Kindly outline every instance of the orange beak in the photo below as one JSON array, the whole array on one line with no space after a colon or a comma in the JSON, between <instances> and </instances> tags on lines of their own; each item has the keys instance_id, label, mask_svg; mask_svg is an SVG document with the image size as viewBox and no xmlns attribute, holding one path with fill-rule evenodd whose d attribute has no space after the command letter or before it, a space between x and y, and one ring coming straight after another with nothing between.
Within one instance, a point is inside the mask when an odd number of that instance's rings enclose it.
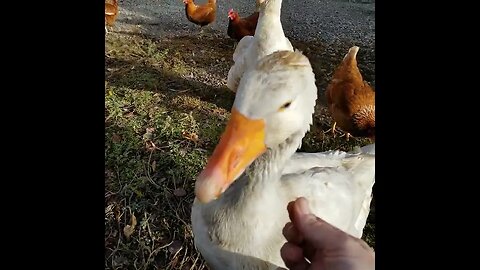
<instances>
[{"instance_id":1,"label":"orange beak","mask_svg":"<svg viewBox=\"0 0 480 270\"><path fill-rule=\"evenodd\" d=\"M253 120L245 117L233 107L231 117L217 147L216 147L205 168L200 174L197 179L195 189L196 196L200 202L207 203L219 197L244 171L256 158L266 151L266 147L264 142L265 134L265 124L263 120Z\"/></svg>"}]
</instances>

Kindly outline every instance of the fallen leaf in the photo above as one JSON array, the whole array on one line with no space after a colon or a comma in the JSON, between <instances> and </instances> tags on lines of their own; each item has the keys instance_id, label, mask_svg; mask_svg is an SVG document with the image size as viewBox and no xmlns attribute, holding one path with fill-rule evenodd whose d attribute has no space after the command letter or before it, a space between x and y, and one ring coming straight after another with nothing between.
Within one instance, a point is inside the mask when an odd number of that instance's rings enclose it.
<instances>
[{"instance_id":1,"label":"fallen leaf","mask_svg":"<svg viewBox=\"0 0 480 270\"><path fill-rule=\"evenodd\" d=\"M199 139L198 135L194 132L183 131L182 134L183 137L189 140L194 142L198 142L198 138Z\"/></svg>"},{"instance_id":2,"label":"fallen leaf","mask_svg":"<svg viewBox=\"0 0 480 270\"><path fill-rule=\"evenodd\" d=\"M114 210L115 205L113 204L109 204L105 209L105 215L106 219L110 219L114 217L113 208Z\"/></svg>"},{"instance_id":3,"label":"fallen leaf","mask_svg":"<svg viewBox=\"0 0 480 270\"><path fill-rule=\"evenodd\" d=\"M152 169L152 172L155 172L156 168L156 161L153 161L151 165Z\"/></svg>"},{"instance_id":4,"label":"fallen leaf","mask_svg":"<svg viewBox=\"0 0 480 270\"><path fill-rule=\"evenodd\" d=\"M137 222L136 218L134 214L132 214L131 217L131 224L124 227L124 234L127 238L128 239L133 233L135 229Z\"/></svg>"},{"instance_id":5,"label":"fallen leaf","mask_svg":"<svg viewBox=\"0 0 480 270\"><path fill-rule=\"evenodd\" d=\"M115 143L119 143L121 140L121 136L115 133L112 135L112 141Z\"/></svg>"},{"instance_id":6,"label":"fallen leaf","mask_svg":"<svg viewBox=\"0 0 480 270\"><path fill-rule=\"evenodd\" d=\"M135 112L131 111L129 112L124 115L126 118L130 118L134 116L134 113Z\"/></svg>"},{"instance_id":7,"label":"fallen leaf","mask_svg":"<svg viewBox=\"0 0 480 270\"><path fill-rule=\"evenodd\" d=\"M155 130L155 128L149 127L151 128L146 128L146 132L149 133L153 133Z\"/></svg>"},{"instance_id":8,"label":"fallen leaf","mask_svg":"<svg viewBox=\"0 0 480 270\"><path fill-rule=\"evenodd\" d=\"M182 247L182 242L179 240L174 240L170 246L168 246L168 251L173 254L176 254Z\"/></svg>"},{"instance_id":9,"label":"fallen leaf","mask_svg":"<svg viewBox=\"0 0 480 270\"><path fill-rule=\"evenodd\" d=\"M175 189L173 193L174 193L174 195L178 197L182 197L186 195L186 191L182 188L179 188Z\"/></svg>"},{"instance_id":10,"label":"fallen leaf","mask_svg":"<svg viewBox=\"0 0 480 270\"><path fill-rule=\"evenodd\" d=\"M156 145L151 141L146 141L145 144L146 149L149 151L154 151L156 149Z\"/></svg>"},{"instance_id":11,"label":"fallen leaf","mask_svg":"<svg viewBox=\"0 0 480 270\"><path fill-rule=\"evenodd\" d=\"M152 134L155 130L155 128L146 128L146 132L143 136L143 139L146 140L151 140L153 138L153 134Z\"/></svg>"}]
</instances>

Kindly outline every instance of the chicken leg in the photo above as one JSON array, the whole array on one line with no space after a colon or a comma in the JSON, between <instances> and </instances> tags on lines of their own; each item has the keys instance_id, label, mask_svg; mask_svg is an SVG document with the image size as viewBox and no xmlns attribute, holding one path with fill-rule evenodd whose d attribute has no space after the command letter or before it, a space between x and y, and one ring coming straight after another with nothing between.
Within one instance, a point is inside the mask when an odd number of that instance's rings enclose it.
<instances>
[{"instance_id":1,"label":"chicken leg","mask_svg":"<svg viewBox=\"0 0 480 270\"><path fill-rule=\"evenodd\" d=\"M324 132L324 133L331 132L334 138L337 136L335 135L336 129L336 122L333 122L332 128ZM346 141L349 141L350 137L353 138L354 138L350 133L346 132L343 133L345 134L340 135L339 138L344 137L342 136L346 136Z\"/></svg>"},{"instance_id":2,"label":"chicken leg","mask_svg":"<svg viewBox=\"0 0 480 270\"><path fill-rule=\"evenodd\" d=\"M333 137L335 138L336 124L336 122L333 122L332 128L331 128L324 132L324 134L330 132L331 132Z\"/></svg>"},{"instance_id":3,"label":"chicken leg","mask_svg":"<svg viewBox=\"0 0 480 270\"><path fill-rule=\"evenodd\" d=\"M336 123L335 120L331 129L333 135L335 138L335 134L336 128L335 130L336 126Z\"/></svg>"},{"instance_id":4,"label":"chicken leg","mask_svg":"<svg viewBox=\"0 0 480 270\"><path fill-rule=\"evenodd\" d=\"M348 143L350 137L351 138L355 138L349 133L347 132L342 135L338 137L340 138L344 136L346 136L346 140Z\"/></svg>"}]
</instances>

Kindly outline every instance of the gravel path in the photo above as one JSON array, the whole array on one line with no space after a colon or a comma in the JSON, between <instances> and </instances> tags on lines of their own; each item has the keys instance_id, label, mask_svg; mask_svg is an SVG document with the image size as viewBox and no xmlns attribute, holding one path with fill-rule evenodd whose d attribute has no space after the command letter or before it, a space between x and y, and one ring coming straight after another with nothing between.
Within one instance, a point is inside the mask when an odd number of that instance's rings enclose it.
<instances>
[{"instance_id":1,"label":"gravel path","mask_svg":"<svg viewBox=\"0 0 480 270\"><path fill-rule=\"evenodd\" d=\"M302 41L318 40L330 44L345 41L363 46L374 47L375 35L375 5L374 0L360 0L367 3L352 3L347 0L283 0L282 9L282 23L287 37ZM139 32L160 37L167 36L188 35L198 33L199 27L189 22L186 18L182 0L119 0L119 14L116 25L116 31L133 32ZM254 10L254 0L217 0L217 19L210 27L209 31L218 36L226 36L228 21L227 14L230 7L238 10L241 16L249 15ZM201 4L207 0L196 0Z\"/></svg>"}]
</instances>

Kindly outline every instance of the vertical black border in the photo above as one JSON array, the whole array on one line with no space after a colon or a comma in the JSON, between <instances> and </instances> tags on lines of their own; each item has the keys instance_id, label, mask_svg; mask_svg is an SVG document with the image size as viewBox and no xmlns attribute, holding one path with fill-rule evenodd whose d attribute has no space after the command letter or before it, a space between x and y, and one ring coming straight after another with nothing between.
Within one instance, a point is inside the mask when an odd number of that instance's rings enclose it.
<instances>
[{"instance_id":1,"label":"vertical black border","mask_svg":"<svg viewBox=\"0 0 480 270\"><path fill-rule=\"evenodd\" d=\"M473 133L471 140L465 135L473 125L463 125L462 121L470 114L474 117L475 111L465 114L465 108L471 108L467 104L476 99L462 85L470 76L458 74L470 70L467 66L450 62L452 58L470 58L462 52L470 53L466 47L460 49L453 44L459 44L458 34L465 26L458 25L459 20L454 15L467 16L469 6L462 3L432 2L376 1L376 120L377 138L375 199L376 205L376 257L378 269L422 269L447 268L457 251L465 255L467 249L456 243L462 234L472 234L468 229L458 230L458 224L472 215L461 216L461 212L468 204L456 205L467 197L470 187L465 173L476 173L470 164L472 160L463 151L476 151ZM464 269L460 265L467 262L463 259L455 259L453 269Z\"/></svg>"},{"instance_id":2,"label":"vertical black border","mask_svg":"<svg viewBox=\"0 0 480 270\"><path fill-rule=\"evenodd\" d=\"M3 217L5 241L3 246L13 255L4 257L19 269L29 264L36 268L42 264L51 269L102 269L104 263L104 144L104 7L100 1L72 1L54 2L42 1L38 2L22 2L16 7L4 7L4 12L12 17L3 35L4 51L4 99L5 119L3 131L5 135L3 156L6 161L3 179L4 209Z\"/></svg>"}]
</instances>

